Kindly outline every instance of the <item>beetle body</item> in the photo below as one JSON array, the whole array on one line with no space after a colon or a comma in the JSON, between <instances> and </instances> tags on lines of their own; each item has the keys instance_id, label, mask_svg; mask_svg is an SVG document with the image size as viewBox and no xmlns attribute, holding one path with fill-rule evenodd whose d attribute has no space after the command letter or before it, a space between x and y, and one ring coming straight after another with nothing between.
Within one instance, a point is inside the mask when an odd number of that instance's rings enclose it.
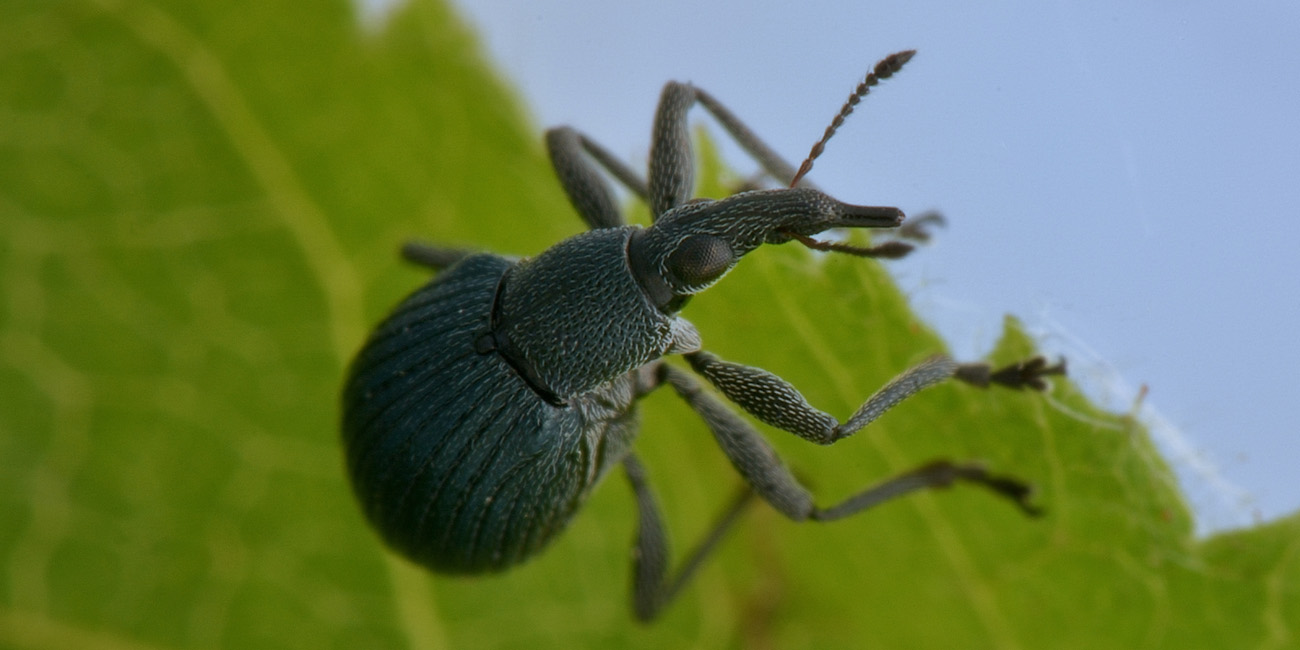
<instances>
[{"instance_id":1,"label":"beetle body","mask_svg":"<svg viewBox=\"0 0 1300 650\"><path fill-rule=\"evenodd\" d=\"M395 549L435 570L452 573L471 573L502 569L530 557L562 530L597 480L624 454L635 431L632 378L624 375L559 407L541 396L501 353L484 349L484 335L491 336L493 306L501 297L502 279L518 265L502 257L484 254L460 262L405 299L377 330L355 361L345 391L344 437L353 486L369 519Z\"/></svg>"},{"instance_id":2,"label":"beetle body","mask_svg":"<svg viewBox=\"0 0 1300 650\"><path fill-rule=\"evenodd\" d=\"M774 201L771 192L753 192L716 203L694 202L672 211L649 229L630 226L597 229L575 235L531 259L517 261L490 254L473 255L451 266L403 301L376 330L353 363L344 393L344 438L352 483L367 515L391 545L420 562L443 572L468 573L503 569L528 558L561 530L598 480L629 451L635 432L634 400L652 387L655 368L664 354L698 351L700 338L692 325L675 314L684 300L664 284L660 269L685 242L714 237L696 227L702 214L734 228L746 221L731 211L760 207L765 220L784 209L797 217L814 208L836 215L848 208L814 190L797 190ZM728 249L757 247L767 233L742 229ZM707 284L720 278L736 261L729 256Z\"/></svg>"},{"instance_id":3,"label":"beetle body","mask_svg":"<svg viewBox=\"0 0 1300 650\"><path fill-rule=\"evenodd\" d=\"M725 361L701 349L701 335L678 312L691 297L715 284L747 254L765 245L797 241L811 248L870 257L895 257L911 247L895 242L867 248L816 241L812 236L834 228L895 228L903 221L898 208L850 205L799 182L823 144L868 88L899 69L913 54L907 51L886 58L866 77L797 174L712 97L687 84L667 84L656 115L648 183L572 128L550 130L546 139L559 180L590 229L525 260L412 244L406 256L440 273L410 295L378 326L351 364L342 395L342 430L349 477L366 517L393 549L438 572L469 574L506 569L536 554L564 529L598 481L621 463L635 495L638 513L633 572L633 607L638 618L649 621L675 596L754 495L793 521L838 519L918 489L971 481L1010 499L1032 514L1027 483L987 473L982 464L937 460L872 486L829 508L821 508L750 423L706 390L695 376L661 359L680 354L705 381L751 417L821 445L850 436L911 394L952 377L973 385L1044 389L1041 376L1064 370L1035 359L994 372L982 363L959 364L939 355L900 374L843 422L810 406L794 387L767 371ZM660 386L670 386L700 416L744 482L744 490L678 570L669 576L667 538L645 471L633 453L637 400ZM684 115L696 102L706 107L771 176L790 183L785 189L753 190L717 200L692 199L692 157ZM591 158L650 204L654 223L647 227L626 225Z\"/></svg>"}]
</instances>

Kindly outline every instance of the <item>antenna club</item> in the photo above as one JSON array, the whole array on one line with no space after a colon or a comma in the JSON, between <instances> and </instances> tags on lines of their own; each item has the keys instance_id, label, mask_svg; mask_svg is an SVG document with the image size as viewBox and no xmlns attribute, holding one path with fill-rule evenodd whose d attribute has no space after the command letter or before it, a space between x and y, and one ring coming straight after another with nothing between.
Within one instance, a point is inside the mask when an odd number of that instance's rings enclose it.
<instances>
[{"instance_id":1,"label":"antenna club","mask_svg":"<svg viewBox=\"0 0 1300 650\"><path fill-rule=\"evenodd\" d=\"M872 73L879 79L884 79L888 78L901 69L916 54L916 50L906 50L888 56L877 64Z\"/></svg>"},{"instance_id":2,"label":"antenna club","mask_svg":"<svg viewBox=\"0 0 1300 650\"><path fill-rule=\"evenodd\" d=\"M900 70L915 54L916 50L904 50L890 55L879 61L854 90L826 129L821 139L814 145L788 186L795 187L811 169L815 160L824 151L825 145L861 100L880 80L887 79Z\"/></svg>"}]
</instances>

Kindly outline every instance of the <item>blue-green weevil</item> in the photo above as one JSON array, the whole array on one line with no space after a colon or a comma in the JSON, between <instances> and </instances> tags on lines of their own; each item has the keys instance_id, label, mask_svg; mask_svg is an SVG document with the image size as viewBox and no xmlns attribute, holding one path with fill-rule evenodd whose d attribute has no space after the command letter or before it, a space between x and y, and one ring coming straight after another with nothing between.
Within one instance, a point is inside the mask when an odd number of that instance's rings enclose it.
<instances>
[{"instance_id":1,"label":"blue-green weevil","mask_svg":"<svg viewBox=\"0 0 1300 650\"><path fill-rule=\"evenodd\" d=\"M908 396L951 377L976 386L1044 389L1044 375L1063 373L1063 366L1035 358L994 371L984 363L959 363L938 355L900 374L842 422L810 406L796 388L769 372L720 359L702 349L700 333L678 313L688 299L719 281L744 255L763 245L796 241L815 249L871 257L898 257L911 248L898 240L866 248L812 239L833 228L899 228L904 218L899 208L850 205L834 199L802 180L826 142L871 86L897 72L914 54L906 50L883 59L857 88L799 170L795 170L710 95L686 83L667 83L656 112L647 181L581 133L562 126L546 133L550 159L572 204L590 228L527 260L412 243L403 248L406 258L437 270L437 277L407 297L374 331L350 367L342 397L342 428L348 474L365 515L393 549L436 572L467 574L504 570L535 555L562 531L603 476L620 464L633 489L639 513L632 567L632 606L637 619L651 620L671 601L755 495L793 521L839 519L911 491L964 481L987 488L1034 514L1026 481L989 473L980 463L937 460L869 487L832 507L821 508L754 428L687 371L663 361L664 355L679 355L721 395L758 420L818 444L831 444L854 433ZM667 384L702 418L747 486L671 575L667 537L643 467L633 451L637 399ZM692 199L694 169L686 115L697 102L784 188L747 190L719 200ZM600 168L649 204L654 223L647 227L626 224ZM904 225L902 236L924 234Z\"/></svg>"}]
</instances>

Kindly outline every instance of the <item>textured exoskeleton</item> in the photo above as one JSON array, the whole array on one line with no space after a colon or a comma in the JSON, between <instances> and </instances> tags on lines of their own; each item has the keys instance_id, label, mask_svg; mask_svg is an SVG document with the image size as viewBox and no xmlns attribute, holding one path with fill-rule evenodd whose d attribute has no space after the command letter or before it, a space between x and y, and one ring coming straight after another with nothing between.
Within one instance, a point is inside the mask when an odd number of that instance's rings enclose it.
<instances>
[{"instance_id":1,"label":"textured exoskeleton","mask_svg":"<svg viewBox=\"0 0 1300 650\"><path fill-rule=\"evenodd\" d=\"M680 355L724 396L761 421L824 445L848 436L906 397L951 376L977 386L1044 387L1042 375L1062 371L1037 358L993 373L985 364L960 364L939 356L907 371L872 397L844 423L811 407L793 387L768 372L721 360L701 350L701 335L677 313L689 298L719 280L746 254L763 245L798 241L816 248L874 257L897 256L908 247L895 243L864 249L810 239L831 228L895 228L903 221L898 208L848 205L798 181L797 173L710 96L689 84L669 83L663 91L654 128L648 184L587 138L567 127L548 131L547 144L559 178L578 212L592 228L524 261L415 244L404 249L408 258L440 270L436 278L406 298L375 331L353 362L343 393L343 431L348 471L365 514L392 548L437 572L472 573L505 569L532 556L562 531L591 490L614 465L622 464L637 496L639 513L632 600L638 618L652 619L679 590L754 494L794 520L841 518L903 493L964 480L990 488L1032 513L1025 482L988 474L980 464L937 461L869 488L831 508L820 509L751 425L707 391L687 372L662 361L664 355ZM637 399L666 382L703 418L748 486L670 580L666 537L643 470L632 451ZM771 175L793 187L743 192L721 200L690 200L694 174L685 113L698 101ZM655 222L647 228L626 224L592 159L650 203ZM912 56L908 51L883 60L857 90L826 136L877 80L889 77Z\"/></svg>"}]
</instances>

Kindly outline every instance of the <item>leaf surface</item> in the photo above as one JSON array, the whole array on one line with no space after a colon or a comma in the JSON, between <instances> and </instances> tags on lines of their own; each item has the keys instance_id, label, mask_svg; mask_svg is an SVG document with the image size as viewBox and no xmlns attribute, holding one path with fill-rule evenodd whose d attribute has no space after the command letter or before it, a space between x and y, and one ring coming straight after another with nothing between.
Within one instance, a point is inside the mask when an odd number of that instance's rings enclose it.
<instances>
[{"instance_id":1,"label":"leaf surface","mask_svg":"<svg viewBox=\"0 0 1300 650\"><path fill-rule=\"evenodd\" d=\"M364 29L346 3L89 0L0 2L0 646L23 648L401 648L473 647L1296 648L1299 517L1197 542L1186 505L1145 430L1130 418L1098 411L1065 380L1046 396L945 386L920 394L850 440L825 449L761 428L825 504L935 457L976 458L1038 484L1047 517L1033 521L977 489L920 495L832 525L792 524L760 505L658 624L632 624L626 599L633 514L629 490L617 475L600 488L566 535L537 560L506 574L475 579L437 578L386 553L362 519L343 476L336 399L343 369L371 325L427 275L397 261L396 247L410 237L528 256L581 229L541 154L540 135L481 59L475 40L445 7L418 0L381 26ZM876 262L815 256L787 245L760 251L686 309L711 351L782 374L819 407L842 418L895 373L943 348ZM739 482L697 418L665 390L644 400L641 449L680 553L704 530ZM1033 353L1010 321L998 361Z\"/></svg>"}]
</instances>

